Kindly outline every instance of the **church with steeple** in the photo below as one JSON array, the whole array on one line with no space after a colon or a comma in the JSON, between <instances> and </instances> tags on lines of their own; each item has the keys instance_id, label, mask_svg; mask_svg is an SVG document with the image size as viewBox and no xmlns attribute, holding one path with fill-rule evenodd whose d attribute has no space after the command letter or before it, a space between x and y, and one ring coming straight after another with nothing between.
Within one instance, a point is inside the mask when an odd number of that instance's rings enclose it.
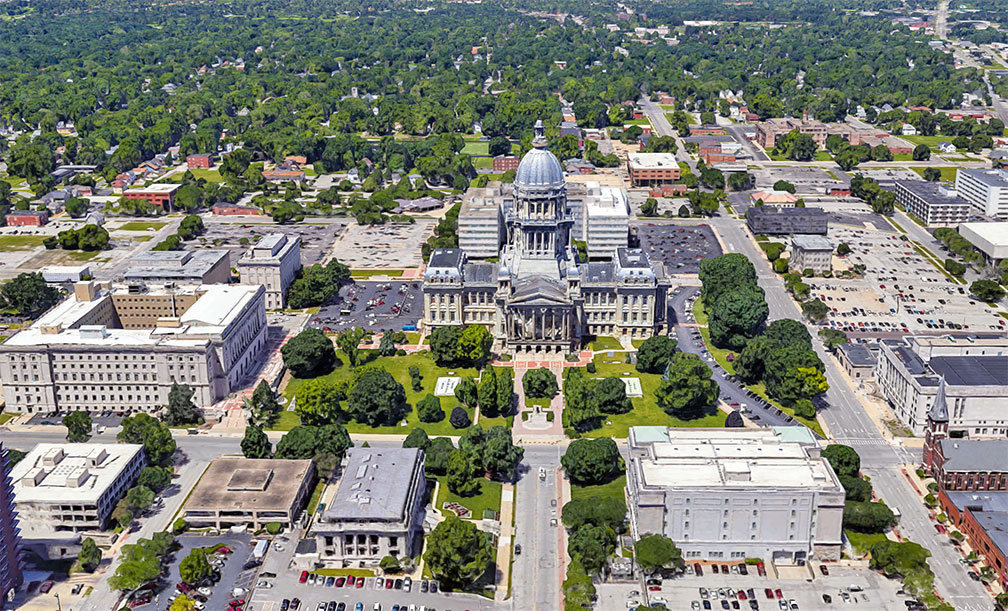
<instances>
[{"instance_id":1,"label":"church with steeple","mask_svg":"<svg viewBox=\"0 0 1008 611\"><path fill-rule=\"evenodd\" d=\"M442 326L480 324L491 330L496 351L569 353L579 350L583 336L607 335L628 339L644 339L666 329L668 281L661 263L652 263L643 249L616 248L610 261L580 263L571 239L573 220L568 210L566 181L559 160L548 149L541 120L536 125L532 147L519 162L513 187L513 206L506 212L505 239L496 261L470 261L464 249L440 249L433 251L423 276L424 325L430 331Z\"/></svg>"}]
</instances>

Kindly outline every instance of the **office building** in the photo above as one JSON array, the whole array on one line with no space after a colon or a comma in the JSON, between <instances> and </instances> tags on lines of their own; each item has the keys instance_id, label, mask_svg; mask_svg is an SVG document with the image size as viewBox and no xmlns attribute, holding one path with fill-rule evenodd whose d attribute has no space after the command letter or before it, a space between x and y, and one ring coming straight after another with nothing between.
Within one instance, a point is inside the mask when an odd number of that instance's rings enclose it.
<instances>
[{"instance_id":1,"label":"office building","mask_svg":"<svg viewBox=\"0 0 1008 611\"><path fill-rule=\"evenodd\" d=\"M1002 588L1008 587L1008 491L984 492L960 491L947 491L939 489L938 497L942 510L949 518L951 526L965 535L971 548L981 555L985 563L993 569Z\"/></svg>"},{"instance_id":2,"label":"office building","mask_svg":"<svg viewBox=\"0 0 1008 611\"><path fill-rule=\"evenodd\" d=\"M792 237L791 244L791 257L789 261L789 267L799 271L810 269L816 274L822 274L831 270L833 248L828 239L821 235L807 234L800 234Z\"/></svg>"},{"instance_id":3,"label":"office building","mask_svg":"<svg viewBox=\"0 0 1008 611\"><path fill-rule=\"evenodd\" d=\"M15 505L15 499L13 489L13 481L10 476L11 468L8 452L0 442L0 608L9 596L19 588L23 580L21 555L21 542L19 520Z\"/></svg>"},{"instance_id":4,"label":"office building","mask_svg":"<svg viewBox=\"0 0 1008 611\"><path fill-rule=\"evenodd\" d=\"M976 248L981 252L988 263L995 265L1008 258L1008 222L970 222L961 224L958 229L959 233Z\"/></svg>"},{"instance_id":5,"label":"office building","mask_svg":"<svg viewBox=\"0 0 1008 611\"><path fill-rule=\"evenodd\" d=\"M749 207L746 214L747 225L752 233L756 235L775 235L810 234L825 235L828 230L828 215L820 208L780 208L773 206Z\"/></svg>"},{"instance_id":6,"label":"office building","mask_svg":"<svg viewBox=\"0 0 1008 611\"><path fill-rule=\"evenodd\" d=\"M47 210L37 211L39 210L25 210L23 211L12 211L5 216L5 224L8 226L42 226L46 224L50 218Z\"/></svg>"},{"instance_id":7,"label":"office building","mask_svg":"<svg viewBox=\"0 0 1008 611\"><path fill-rule=\"evenodd\" d=\"M756 127L756 142L765 149L769 150L775 147L777 139L795 130L802 134L810 135L820 149L824 147L829 128L825 123L812 119L778 118L771 118L766 121L758 123Z\"/></svg>"},{"instance_id":8,"label":"office building","mask_svg":"<svg viewBox=\"0 0 1008 611\"><path fill-rule=\"evenodd\" d=\"M200 249L191 251L146 251L132 256L130 266L124 277L127 282L151 283L200 284L227 284L230 279L230 256L228 250Z\"/></svg>"},{"instance_id":9,"label":"office building","mask_svg":"<svg viewBox=\"0 0 1008 611\"><path fill-rule=\"evenodd\" d=\"M628 248L630 210L626 192L621 189L588 181L585 185L586 195L583 201L583 219L582 224L584 231L582 239L586 242L589 259L610 259L617 250Z\"/></svg>"},{"instance_id":10,"label":"office building","mask_svg":"<svg viewBox=\"0 0 1008 611\"><path fill-rule=\"evenodd\" d=\"M955 190L939 183L923 181L913 181L895 180L896 205L906 212L915 216L928 226L938 225L943 226L955 225L967 221L970 215L971 209L969 202L958 195Z\"/></svg>"},{"instance_id":11,"label":"office building","mask_svg":"<svg viewBox=\"0 0 1008 611\"><path fill-rule=\"evenodd\" d=\"M773 206L781 209L788 208L793 208L797 205L798 198L795 194L785 191L770 190L766 191L754 191L750 196L751 203L755 206L759 206L761 201L762 205Z\"/></svg>"},{"instance_id":12,"label":"office building","mask_svg":"<svg viewBox=\"0 0 1008 611\"><path fill-rule=\"evenodd\" d=\"M916 435L924 435L928 413L939 394L939 388L943 388L949 418L947 426L950 436L1003 436L1008 433L1008 338L941 337L937 338L908 337L901 340L883 340L880 344L880 355L875 374L879 390L889 403L897 417Z\"/></svg>"},{"instance_id":13,"label":"office building","mask_svg":"<svg viewBox=\"0 0 1008 611\"><path fill-rule=\"evenodd\" d=\"M975 213L999 220L1008 220L1008 171L1001 169L970 169L960 168L957 173L955 187L960 196L970 203Z\"/></svg>"},{"instance_id":14,"label":"office building","mask_svg":"<svg viewBox=\"0 0 1008 611\"><path fill-rule=\"evenodd\" d=\"M311 460L250 459L238 457L219 457L212 461L185 503L183 518L193 527L209 527L225 529L237 526L246 526L253 530L261 530L271 523L278 523L289 529L295 525L298 516L312 494L315 470Z\"/></svg>"},{"instance_id":15,"label":"office building","mask_svg":"<svg viewBox=\"0 0 1008 611\"><path fill-rule=\"evenodd\" d=\"M137 187L128 189L123 191L123 196L128 199L137 200L143 200L164 210L169 211L173 209L176 193L181 185L170 183L157 183L144 187Z\"/></svg>"},{"instance_id":16,"label":"office building","mask_svg":"<svg viewBox=\"0 0 1008 611\"><path fill-rule=\"evenodd\" d=\"M142 444L60 443L43 443L37 445L10 471L22 534L25 538L48 537L55 533L103 530L107 527L116 504L135 483L146 463Z\"/></svg>"},{"instance_id":17,"label":"office building","mask_svg":"<svg viewBox=\"0 0 1008 611\"><path fill-rule=\"evenodd\" d=\"M198 407L208 407L240 387L245 378L256 372L267 336L264 301L265 291L262 286L214 285L147 290L140 287L106 287L89 282L75 284L74 294L0 345L0 379L8 411L31 413L83 410L92 411L158 412L167 402L168 393L175 382L188 385L195 392L193 399Z\"/></svg>"},{"instance_id":18,"label":"office building","mask_svg":"<svg viewBox=\"0 0 1008 611\"><path fill-rule=\"evenodd\" d=\"M242 285L261 285L265 287L266 308L272 310L285 308L287 292L301 267L300 242L299 236L292 239L281 233L272 233L261 238L251 251L241 257L237 265Z\"/></svg>"},{"instance_id":19,"label":"office building","mask_svg":"<svg viewBox=\"0 0 1008 611\"><path fill-rule=\"evenodd\" d=\"M854 380L859 382L873 380L878 358L879 348L877 343L846 343L836 347L836 355L844 371Z\"/></svg>"},{"instance_id":20,"label":"office building","mask_svg":"<svg viewBox=\"0 0 1008 611\"><path fill-rule=\"evenodd\" d=\"M191 154L186 157L187 169L208 169L212 166L213 158L211 154Z\"/></svg>"},{"instance_id":21,"label":"office building","mask_svg":"<svg viewBox=\"0 0 1008 611\"><path fill-rule=\"evenodd\" d=\"M635 187L643 186L662 185L679 180L681 176L681 170L673 154L669 153L629 153L627 167L631 184Z\"/></svg>"},{"instance_id":22,"label":"office building","mask_svg":"<svg viewBox=\"0 0 1008 611\"><path fill-rule=\"evenodd\" d=\"M648 533L661 534L675 541L686 560L742 561L747 558L762 558L782 565L813 559L839 560L845 492L812 434L805 427L778 427L758 429L680 429L652 426L630 427L627 485L632 533L636 538Z\"/></svg>"},{"instance_id":23,"label":"office building","mask_svg":"<svg viewBox=\"0 0 1008 611\"><path fill-rule=\"evenodd\" d=\"M475 187L468 189L463 196L458 219L458 232L459 248L465 250L471 257L483 259L497 256L500 248L503 222L502 215L505 208L504 200L508 191L500 181L491 181L483 188Z\"/></svg>"},{"instance_id":24,"label":"office building","mask_svg":"<svg viewBox=\"0 0 1008 611\"><path fill-rule=\"evenodd\" d=\"M419 552L424 512L425 483L423 451L415 448L350 448L347 453L341 477L329 504L314 523L309 533L315 540L319 564L342 566L375 566L386 556L414 556Z\"/></svg>"}]
</instances>

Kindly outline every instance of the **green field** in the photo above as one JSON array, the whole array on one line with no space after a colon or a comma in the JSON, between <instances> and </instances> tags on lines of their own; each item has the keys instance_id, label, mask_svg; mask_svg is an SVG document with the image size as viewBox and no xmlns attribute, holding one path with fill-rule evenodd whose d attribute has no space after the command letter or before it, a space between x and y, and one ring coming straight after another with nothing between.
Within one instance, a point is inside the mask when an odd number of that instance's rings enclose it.
<instances>
[{"instance_id":1,"label":"green field","mask_svg":"<svg viewBox=\"0 0 1008 611\"><path fill-rule=\"evenodd\" d=\"M404 270L400 269L351 269L351 276L354 278L367 278L377 276L386 275L392 277L402 276Z\"/></svg>"},{"instance_id":2,"label":"green field","mask_svg":"<svg viewBox=\"0 0 1008 611\"><path fill-rule=\"evenodd\" d=\"M19 414L15 413L7 412L2 412L0 415L0 425L4 424L14 418Z\"/></svg>"},{"instance_id":3,"label":"green field","mask_svg":"<svg viewBox=\"0 0 1008 611\"><path fill-rule=\"evenodd\" d=\"M397 434L406 435L415 427L423 428L430 436L458 435L460 431L452 426L448 420L451 410L459 404L455 396L439 397L445 416L443 421L435 423L421 423L412 407L428 393L433 394L438 377L453 375L463 377L469 376L476 378L479 373L473 368L441 368L434 364L429 352L415 353L403 356L377 357L377 351L362 350L360 356L364 364L386 370L404 387L407 403L411 406L407 415L405 426L394 425L374 427L354 422L347 423L347 430L352 433ZM355 373L346 363L346 358L342 351L337 351L341 365L323 378L333 382L343 381L350 382ZM410 366L417 366L422 376L422 392L413 392L408 370ZM294 397L298 389L306 383L306 379L292 378L283 392L289 400ZM298 417L295 412L283 412L286 419L281 421L285 427ZM468 414L472 419L474 410L467 407ZM273 428L281 430L281 422Z\"/></svg>"},{"instance_id":4,"label":"green field","mask_svg":"<svg viewBox=\"0 0 1008 611\"><path fill-rule=\"evenodd\" d=\"M626 474L622 474L608 483L597 485L585 486L574 484L571 485L571 498L574 500L595 497L624 499L624 488L626 484Z\"/></svg>"},{"instance_id":5,"label":"green field","mask_svg":"<svg viewBox=\"0 0 1008 611\"><path fill-rule=\"evenodd\" d=\"M485 156L489 154L488 149L489 145L489 141L466 141L461 152L465 154L474 155L481 155Z\"/></svg>"},{"instance_id":6,"label":"green field","mask_svg":"<svg viewBox=\"0 0 1008 611\"><path fill-rule=\"evenodd\" d=\"M196 179L203 178L209 182L220 183L225 181L218 170L210 169L197 168L195 169L189 170Z\"/></svg>"},{"instance_id":7,"label":"green field","mask_svg":"<svg viewBox=\"0 0 1008 611\"><path fill-rule=\"evenodd\" d=\"M117 228L118 230L133 231L138 231L159 230L168 224L167 222L147 221L130 221Z\"/></svg>"},{"instance_id":8,"label":"green field","mask_svg":"<svg viewBox=\"0 0 1008 611\"><path fill-rule=\"evenodd\" d=\"M939 167L941 174L941 180L943 181L954 182L956 177L958 168L954 167ZM924 177L923 176L925 167L916 166L907 168Z\"/></svg>"},{"instance_id":9,"label":"green field","mask_svg":"<svg viewBox=\"0 0 1008 611\"><path fill-rule=\"evenodd\" d=\"M589 343L589 349L596 352L611 350L622 350L623 348L621 344L617 338L609 336L599 336Z\"/></svg>"},{"instance_id":10,"label":"green field","mask_svg":"<svg viewBox=\"0 0 1008 611\"><path fill-rule=\"evenodd\" d=\"M814 157L814 161L832 161L833 159L832 155L828 151L824 150L816 150Z\"/></svg>"},{"instance_id":11,"label":"green field","mask_svg":"<svg viewBox=\"0 0 1008 611\"><path fill-rule=\"evenodd\" d=\"M937 145L941 142L946 141L951 142L951 138L944 136L933 136L916 135L912 136L899 136L902 138L916 145L925 144L933 150L937 151Z\"/></svg>"},{"instance_id":12,"label":"green field","mask_svg":"<svg viewBox=\"0 0 1008 611\"><path fill-rule=\"evenodd\" d=\"M481 169L493 169L493 158L486 156L482 156L480 157L476 157L472 159L473 167L478 170Z\"/></svg>"},{"instance_id":13,"label":"green field","mask_svg":"<svg viewBox=\"0 0 1008 611\"><path fill-rule=\"evenodd\" d=\"M844 533L857 554L863 555L867 554L871 545L877 542L887 540L886 534L868 534L860 533L848 530L845 530Z\"/></svg>"},{"instance_id":14,"label":"green field","mask_svg":"<svg viewBox=\"0 0 1008 611\"><path fill-rule=\"evenodd\" d=\"M631 119L624 121L624 125L628 125L649 126L651 122L646 117L639 119Z\"/></svg>"},{"instance_id":15,"label":"green field","mask_svg":"<svg viewBox=\"0 0 1008 611\"><path fill-rule=\"evenodd\" d=\"M11 250L28 250L42 245L44 236L28 235L0 235L0 249Z\"/></svg>"},{"instance_id":16,"label":"green field","mask_svg":"<svg viewBox=\"0 0 1008 611\"><path fill-rule=\"evenodd\" d=\"M626 364L622 354L611 357L600 354L593 358L597 373L591 377L640 377L643 397L631 398L633 408L629 413L608 415L600 428L584 433L583 437L604 437L627 438L629 427L637 425L647 425L677 427L707 427L716 428L724 426L726 414L715 408L709 408L701 417L685 420L670 415L657 405L655 395L661 376L657 374L638 373L634 365Z\"/></svg>"},{"instance_id":17,"label":"green field","mask_svg":"<svg viewBox=\"0 0 1008 611\"><path fill-rule=\"evenodd\" d=\"M455 502L465 507L471 511L473 520L481 520L485 510L489 509L496 512L500 511L502 491L502 483L484 478L480 479L480 488L479 493L473 496L463 497L454 494L448 488L446 476L440 476L436 478L439 483L437 497L435 503L435 508L445 514L443 507L445 502Z\"/></svg>"}]
</instances>

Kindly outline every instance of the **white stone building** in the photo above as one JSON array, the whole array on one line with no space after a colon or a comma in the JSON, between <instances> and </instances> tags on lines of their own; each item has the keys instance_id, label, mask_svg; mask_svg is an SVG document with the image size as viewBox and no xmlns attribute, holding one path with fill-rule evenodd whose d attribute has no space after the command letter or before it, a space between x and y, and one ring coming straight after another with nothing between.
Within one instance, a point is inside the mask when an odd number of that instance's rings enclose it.
<instances>
[{"instance_id":1,"label":"white stone building","mask_svg":"<svg viewBox=\"0 0 1008 611\"><path fill-rule=\"evenodd\" d=\"M301 267L300 238L296 237L292 239L281 233L271 233L260 239L250 252L239 258L238 267L242 285L261 285L265 287L265 307L269 310L283 309L287 302L287 292Z\"/></svg>"},{"instance_id":2,"label":"white stone building","mask_svg":"<svg viewBox=\"0 0 1008 611\"><path fill-rule=\"evenodd\" d=\"M1008 170L996 169L967 169L961 168L957 171L955 187L960 196L969 201L976 213L999 220L1008 220Z\"/></svg>"},{"instance_id":3,"label":"white stone building","mask_svg":"<svg viewBox=\"0 0 1008 611\"><path fill-rule=\"evenodd\" d=\"M806 269L810 269L817 274L821 274L827 271L831 271L832 263L832 254L833 248L829 240L822 236L811 234L793 235L791 246L792 250L788 266L800 273Z\"/></svg>"}]
</instances>

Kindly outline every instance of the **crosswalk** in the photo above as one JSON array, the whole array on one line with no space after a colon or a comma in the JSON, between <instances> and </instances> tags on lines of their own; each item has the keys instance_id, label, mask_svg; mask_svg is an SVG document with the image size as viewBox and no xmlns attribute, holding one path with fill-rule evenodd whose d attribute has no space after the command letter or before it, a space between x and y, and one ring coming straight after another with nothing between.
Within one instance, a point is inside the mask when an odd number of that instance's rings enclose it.
<instances>
[{"instance_id":1,"label":"crosswalk","mask_svg":"<svg viewBox=\"0 0 1008 611\"><path fill-rule=\"evenodd\" d=\"M879 438L838 438L834 441L838 443L851 446L886 446L890 444L885 439Z\"/></svg>"}]
</instances>

